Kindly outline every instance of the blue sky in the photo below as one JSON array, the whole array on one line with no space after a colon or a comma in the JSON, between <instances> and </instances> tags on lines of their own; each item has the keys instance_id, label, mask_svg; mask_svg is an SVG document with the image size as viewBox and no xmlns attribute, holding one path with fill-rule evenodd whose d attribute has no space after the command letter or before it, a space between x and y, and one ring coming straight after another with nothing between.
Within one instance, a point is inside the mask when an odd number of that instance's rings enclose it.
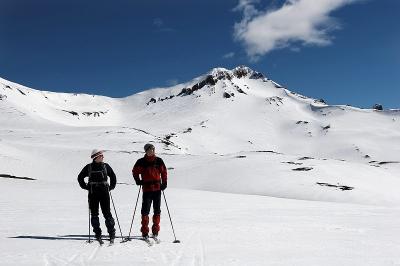
<instances>
[{"instance_id":1,"label":"blue sky","mask_svg":"<svg viewBox=\"0 0 400 266\"><path fill-rule=\"evenodd\" d=\"M186 81L205 73L213 67L233 68L238 65L246 65L262 73L291 90L315 98L322 98L331 104L346 104L368 108L375 103L381 103L387 108L400 108L400 15L400 0L289 0L285 1L241 0L192 0L101 1L53 0L0 0L0 77L37 89L65 92L80 92L118 97L124 97L152 87L162 87Z\"/></svg>"}]
</instances>

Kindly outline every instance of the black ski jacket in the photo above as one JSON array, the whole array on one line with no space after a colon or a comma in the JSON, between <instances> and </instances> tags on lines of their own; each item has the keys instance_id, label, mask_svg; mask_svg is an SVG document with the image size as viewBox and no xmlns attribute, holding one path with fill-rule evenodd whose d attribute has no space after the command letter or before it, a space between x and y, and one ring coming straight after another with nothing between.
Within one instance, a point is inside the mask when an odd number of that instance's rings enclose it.
<instances>
[{"instance_id":1,"label":"black ski jacket","mask_svg":"<svg viewBox=\"0 0 400 266\"><path fill-rule=\"evenodd\" d=\"M108 179L107 176L110 177L110 190L114 189L116 185L116 176L112 168L106 163L97 163L93 161L91 164L87 164L81 171L78 176L78 181L81 188L84 189L88 190L89 188L89 184L87 184L84 180L84 178L89 176L89 166L91 166L91 174L88 181L89 183L94 182L107 182ZM105 174L104 167L106 171L106 173Z\"/></svg>"}]
</instances>

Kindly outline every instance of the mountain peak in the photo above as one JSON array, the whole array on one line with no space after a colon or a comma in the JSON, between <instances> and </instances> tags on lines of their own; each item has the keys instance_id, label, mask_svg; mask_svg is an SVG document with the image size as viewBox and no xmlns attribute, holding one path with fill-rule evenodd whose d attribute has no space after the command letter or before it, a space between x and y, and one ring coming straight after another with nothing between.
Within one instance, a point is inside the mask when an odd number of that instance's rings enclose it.
<instances>
[{"instance_id":1,"label":"mountain peak","mask_svg":"<svg viewBox=\"0 0 400 266\"><path fill-rule=\"evenodd\" d=\"M264 79L265 77L262 73L255 71L248 67L243 65L240 65L230 70L221 67L215 68L214 68L207 74L210 75L218 80L226 79L230 80L234 77L239 78L239 79L245 77L252 79Z\"/></svg>"}]
</instances>

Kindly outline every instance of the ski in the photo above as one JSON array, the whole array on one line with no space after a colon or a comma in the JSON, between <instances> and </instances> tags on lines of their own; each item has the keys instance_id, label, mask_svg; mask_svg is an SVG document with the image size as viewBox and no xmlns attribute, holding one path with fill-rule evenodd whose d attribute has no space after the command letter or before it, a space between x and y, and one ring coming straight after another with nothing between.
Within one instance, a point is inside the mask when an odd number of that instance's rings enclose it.
<instances>
[{"instance_id":1,"label":"ski","mask_svg":"<svg viewBox=\"0 0 400 266\"><path fill-rule=\"evenodd\" d=\"M133 237L125 238L121 241L121 243L125 243L132 240L138 240L146 242L148 245L149 246L153 246L154 242L155 244L155 240L153 241L150 239L153 237L148 237L137 236Z\"/></svg>"},{"instance_id":2,"label":"ski","mask_svg":"<svg viewBox=\"0 0 400 266\"><path fill-rule=\"evenodd\" d=\"M149 237L142 237L142 240L146 242L147 243L149 247L153 245L154 244L153 241L151 241Z\"/></svg>"},{"instance_id":3,"label":"ski","mask_svg":"<svg viewBox=\"0 0 400 266\"><path fill-rule=\"evenodd\" d=\"M161 240L157 237L159 236L151 236L151 237L154 241L156 244L160 244L161 242Z\"/></svg>"},{"instance_id":4,"label":"ski","mask_svg":"<svg viewBox=\"0 0 400 266\"><path fill-rule=\"evenodd\" d=\"M134 238L132 238L126 237L122 239L121 243L126 243L124 242L132 241L130 240Z\"/></svg>"}]
</instances>

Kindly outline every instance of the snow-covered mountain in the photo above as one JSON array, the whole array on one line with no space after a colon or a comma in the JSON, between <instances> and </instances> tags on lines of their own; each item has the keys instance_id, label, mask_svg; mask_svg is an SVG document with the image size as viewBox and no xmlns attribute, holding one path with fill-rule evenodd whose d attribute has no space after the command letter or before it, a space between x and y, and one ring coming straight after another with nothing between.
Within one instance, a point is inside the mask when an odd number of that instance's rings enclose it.
<instances>
[{"instance_id":1,"label":"snow-covered mountain","mask_svg":"<svg viewBox=\"0 0 400 266\"><path fill-rule=\"evenodd\" d=\"M16 205L21 209L42 208L34 202L51 201L49 207L58 208L59 203L66 210L80 217L76 219L81 227L85 220L85 210L71 210L63 201L73 197L72 205L80 209L84 199L75 178L83 166L88 163L91 150L97 148L106 150L106 160L114 169L118 178L116 197L123 211L122 218L128 223L136 190L130 172L135 161L143 155L143 144L153 141L157 152L165 161L169 170L169 190L180 194L172 196L173 205L187 210L193 208L187 201L181 202L180 195L194 204L201 199L198 209L207 216L185 220L188 214L196 216L196 212L178 212L178 216L188 239L198 235L189 228L199 220L215 219L207 210L222 209L226 200L238 205L230 209L235 212L262 212L267 204L270 210L282 205L285 210L280 215L286 215L296 208L307 210L318 209L316 213L307 212L316 219L319 214L345 208L352 212L354 203L381 207L357 207L358 211L365 208L365 214L380 208L393 208L381 212L391 214L395 208L394 221L399 220L398 209L400 205L400 148L397 144L400 140L400 111L363 109L342 105L328 105L324 101L305 97L287 89L260 73L244 66L232 69L216 68L188 82L165 88L156 88L118 99L95 95L58 93L35 90L0 78L0 177L6 192L0 200L1 206L9 206L11 199L20 202ZM199 257L203 251L202 260L172 259L171 253L153 264L182 265L198 264L219 265L223 256L210 255L211 264L204 263L204 248L196 242L191 244L197 252L188 256ZM3 232L4 236L31 236L35 234L31 226L21 223L15 233ZM48 265L63 265L69 262L78 263L75 259L59 260L45 253L44 262ZM323 259L292 264L298 265L336 265L344 261L333 260L328 264ZM230 225L230 230L247 231L239 227L247 221L240 219ZM5 225L24 216L7 209L11 213ZM243 253L236 248L238 259L228 264L243 265ZM61 222L70 219L58 210L48 210L54 216L61 216ZM27 192L27 180L15 179L15 177L34 178ZM262 260L250 260L249 265L265 265ZM327 205L323 202L339 202L344 205ZM267 216L256 220L259 227ZM51 223L52 232L60 234L56 227ZM299 200L323 201L313 204ZM291 203L281 198L295 199ZM68 229L78 230L78 224ZM17 264L29 264L20 259ZM35 219L46 220L38 214ZM26 225L31 232L23 232ZM203 202L205 197L213 202ZM42 260L35 257L35 264ZM381 243L389 238L380 238ZM311 250L312 243L306 243ZM7 262L14 262L9 256ZM91 262L85 259L82 264ZM46 231L42 226L39 231ZM236 219L228 212L229 217Z\"/></svg>"},{"instance_id":2,"label":"snow-covered mountain","mask_svg":"<svg viewBox=\"0 0 400 266\"><path fill-rule=\"evenodd\" d=\"M396 110L381 111L360 109L349 106L331 106L320 100L311 99L288 90L258 72L243 65L231 70L216 68L205 74L186 83L167 88L157 88L119 99L93 95L58 93L35 90L4 80L0 80L1 140L1 155L10 161L1 165L0 173L31 176L40 179L52 174L42 173L42 169L35 167L36 172L26 170L24 158L20 158L22 153L28 157L37 152L37 146L52 147L52 151L43 150L43 155L36 157L41 165L53 164L53 153L75 157L71 162L55 162L71 169L76 169L77 162L83 160L92 148L100 147L110 152L110 160L117 153L118 165L131 165L133 153L141 152L143 144L148 141L156 142L159 153L168 155L171 164L194 160L199 162L191 178L176 181L175 185L179 187L310 199L337 200L329 197L329 189L316 183L357 187L350 195L365 189L364 193L382 193L380 200L393 196L396 202L400 197L396 191L392 196L389 189L398 181L400 147L392 144L400 141L400 112ZM219 186L211 185L214 175L236 182L223 183ZM278 191L268 186L273 179L283 189ZM234 170L235 175L224 173L227 168ZM351 201L361 202L365 199L351 198ZM305 186L309 186L300 190L291 186ZM257 173L247 174L250 168ZM175 171L186 171L177 166ZM66 172L64 178L72 174Z\"/></svg>"}]
</instances>

